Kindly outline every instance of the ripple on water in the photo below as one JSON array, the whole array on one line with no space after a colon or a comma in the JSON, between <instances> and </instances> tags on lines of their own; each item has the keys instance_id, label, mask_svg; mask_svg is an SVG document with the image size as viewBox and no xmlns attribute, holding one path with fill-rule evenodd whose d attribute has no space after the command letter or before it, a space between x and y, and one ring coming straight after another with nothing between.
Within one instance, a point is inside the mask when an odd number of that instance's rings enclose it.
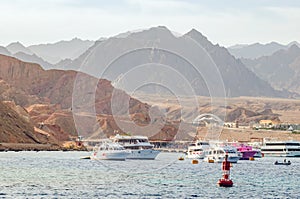
<instances>
[{"instance_id":1,"label":"ripple on water","mask_svg":"<svg viewBox=\"0 0 300 199\"><path fill-rule=\"evenodd\" d=\"M1 178L0 185L0 197L9 198L18 198L22 197L35 198L151 198L257 198L295 198L299 197L299 183L298 178L300 170L300 159L291 159L292 166L282 167L274 165L276 158L268 158L256 159L256 161L241 161L232 167L231 177L235 185L230 188L221 188L216 185L217 181L222 175L221 168L221 164L210 164L199 161L199 164L193 165L189 160L177 161L178 154L174 153L161 153L155 161L132 161L116 162L112 161L100 162L89 160L81 160L78 158L87 154L80 152L38 152L16 153L8 152L6 153L0 153L0 174Z\"/></svg>"}]
</instances>

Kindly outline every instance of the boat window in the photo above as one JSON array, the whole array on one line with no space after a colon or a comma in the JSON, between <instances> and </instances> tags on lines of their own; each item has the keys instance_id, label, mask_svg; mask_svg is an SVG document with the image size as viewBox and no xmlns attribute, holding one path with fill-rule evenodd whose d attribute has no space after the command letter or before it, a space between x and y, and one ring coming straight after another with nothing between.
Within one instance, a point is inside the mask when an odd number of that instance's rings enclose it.
<instances>
[{"instance_id":1,"label":"boat window","mask_svg":"<svg viewBox=\"0 0 300 199\"><path fill-rule=\"evenodd\" d=\"M287 143L284 145L289 146L300 146L300 143Z\"/></svg>"},{"instance_id":2,"label":"boat window","mask_svg":"<svg viewBox=\"0 0 300 199\"><path fill-rule=\"evenodd\" d=\"M204 151L201 149L195 149L192 151Z\"/></svg>"},{"instance_id":3,"label":"boat window","mask_svg":"<svg viewBox=\"0 0 300 199\"><path fill-rule=\"evenodd\" d=\"M281 151L282 153L283 149L261 149L261 151Z\"/></svg>"},{"instance_id":4,"label":"boat window","mask_svg":"<svg viewBox=\"0 0 300 199\"><path fill-rule=\"evenodd\" d=\"M282 143L266 143L266 146L284 146L286 144Z\"/></svg>"},{"instance_id":5,"label":"boat window","mask_svg":"<svg viewBox=\"0 0 300 199\"><path fill-rule=\"evenodd\" d=\"M148 142L148 140L144 139L140 139L137 141L142 142Z\"/></svg>"},{"instance_id":6,"label":"boat window","mask_svg":"<svg viewBox=\"0 0 300 199\"><path fill-rule=\"evenodd\" d=\"M225 150L225 152L230 153L235 153L235 151L230 149L229 150Z\"/></svg>"},{"instance_id":7,"label":"boat window","mask_svg":"<svg viewBox=\"0 0 300 199\"><path fill-rule=\"evenodd\" d=\"M206 143L199 143L196 145L200 146L203 145L207 145L208 146L210 144Z\"/></svg>"},{"instance_id":8,"label":"boat window","mask_svg":"<svg viewBox=\"0 0 300 199\"><path fill-rule=\"evenodd\" d=\"M300 151L300 149L288 149L288 151Z\"/></svg>"},{"instance_id":9,"label":"boat window","mask_svg":"<svg viewBox=\"0 0 300 199\"><path fill-rule=\"evenodd\" d=\"M266 143L266 146L300 146L300 143Z\"/></svg>"}]
</instances>

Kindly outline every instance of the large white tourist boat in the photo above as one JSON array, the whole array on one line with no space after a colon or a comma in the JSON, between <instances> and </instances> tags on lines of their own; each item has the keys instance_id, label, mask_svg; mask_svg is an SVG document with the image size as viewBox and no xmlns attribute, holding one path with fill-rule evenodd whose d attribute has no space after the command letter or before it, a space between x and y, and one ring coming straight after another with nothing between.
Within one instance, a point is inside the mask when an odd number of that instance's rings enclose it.
<instances>
[{"instance_id":1,"label":"large white tourist boat","mask_svg":"<svg viewBox=\"0 0 300 199\"><path fill-rule=\"evenodd\" d=\"M97 145L94 148L90 158L96 160L125 160L130 153L130 151L126 150L123 146L118 143L115 143L110 140L104 140L106 141L102 141Z\"/></svg>"},{"instance_id":2,"label":"large white tourist boat","mask_svg":"<svg viewBox=\"0 0 300 199\"><path fill-rule=\"evenodd\" d=\"M116 136L112 137L113 141L118 143L122 145L125 149L130 150L130 154L127 157L127 159L147 159L151 160L155 159L160 152L160 151L152 149L154 148L154 145L149 143L148 138L149 137L143 136L133 136L121 135L117 134Z\"/></svg>"},{"instance_id":3,"label":"large white tourist boat","mask_svg":"<svg viewBox=\"0 0 300 199\"><path fill-rule=\"evenodd\" d=\"M223 162L224 159L226 154L228 154L228 161L232 163L237 163L240 158L241 158L241 154L239 153L238 152L236 148L231 146L213 146L206 150L205 151L205 156L204 161L209 162L211 161L216 162L218 163Z\"/></svg>"},{"instance_id":4,"label":"large white tourist boat","mask_svg":"<svg viewBox=\"0 0 300 199\"><path fill-rule=\"evenodd\" d=\"M187 158L196 159L203 159L205 156L204 151L209 148L210 145L209 144L207 141L202 141L198 140L192 143L188 146L187 154Z\"/></svg>"},{"instance_id":5,"label":"large white tourist boat","mask_svg":"<svg viewBox=\"0 0 300 199\"><path fill-rule=\"evenodd\" d=\"M265 141L263 146L261 148L261 152L265 155L263 156L268 156L287 157L300 157L300 142L298 141Z\"/></svg>"}]
</instances>

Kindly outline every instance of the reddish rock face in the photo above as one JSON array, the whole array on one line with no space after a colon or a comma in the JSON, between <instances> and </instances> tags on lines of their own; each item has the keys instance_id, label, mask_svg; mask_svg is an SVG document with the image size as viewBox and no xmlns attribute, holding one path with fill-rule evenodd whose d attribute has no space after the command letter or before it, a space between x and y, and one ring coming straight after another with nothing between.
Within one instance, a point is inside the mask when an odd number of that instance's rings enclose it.
<instances>
[{"instance_id":1,"label":"reddish rock face","mask_svg":"<svg viewBox=\"0 0 300 199\"><path fill-rule=\"evenodd\" d=\"M25 111L28 118L27 125L27 131L34 135L46 135L56 142L69 140L70 138L78 135L73 118L72 109L72 102L74 83L79 72L74 71L52 70L44 70L37 64L23 62L11 57L0 55L0 100L9 100L14 102L16 106L20 106L27 107ZM86 124L86 129L93 129L89 132L89 136L100 137L98 132L102 132L101 136L108 137L116 132L122 133L122 129L119 128L112 115L113 114L118 117L122 117L127 115L126 119L131 120L137 125L144 126L150 123L150 118L148 114L150 106L137 100L132 98L123 91L114 88L108 80L100 79L81 73L87 82L86 86L89 86L90 81L92 86L95 81L97 82L95 90L95 101L91 104L82 103L80 108L84 109L94 105L97 116L98 127L92 126L96 124L90 124L83 113L82 123ZM31 140L16 137L12 131L9 136L3 129L2 138L3 141L24 142L39 142L33 135ZM165 128L171 129L172 133L168 133L168 140L172 138L176 133L171 124L168 124ZM116 112L112 111L112 96L118 100L113 102L113 106L122 107ZM129 117L126 110L121 109L125 105L129 107ZM16 113L16 121L22 115ZM156 134L163 135L162 131ZM83 96L90 94L86 92ZM81 128L85 128L84 124ZM37 127L35 131L33 127Z\"/></svg>"},{"instance_id":2,"label":"reddish rock face","mask_svg":"<svg viewBox=\"0 0 300 199\"><path fill-rule=\"evenodd\" d=\"M0 142L13 143L40 143L40 140L35 136L34 131L34 127L32 123L25 118L20 114L18 114L15 110L10 107L14 105L12 103L10 106L3 104L5 103L0 102Z\"/></svg>"}]
</instances>

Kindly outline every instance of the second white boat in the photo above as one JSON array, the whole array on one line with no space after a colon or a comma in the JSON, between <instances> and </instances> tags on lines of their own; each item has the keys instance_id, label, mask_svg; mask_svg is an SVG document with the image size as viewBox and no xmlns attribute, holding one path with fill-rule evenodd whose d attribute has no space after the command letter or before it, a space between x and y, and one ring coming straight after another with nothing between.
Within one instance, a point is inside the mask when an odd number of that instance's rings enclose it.
<instances>
[{"instance_id":1,"label":"second white boat","mask_svg":"<svg viewBox=\"0 0 300 199\"><path fill-rule=\"evenodd\" d=\"M120 135L118 134L115 136L111 138L116 142L120 144L126 149L130 151L130 153L127 157L127 159L137 159L154 160L160 152L160 151L152 149L154 148L154 145L149 143L148 138L145 136L134 136Z\"/></svg>"}]
</instances>

